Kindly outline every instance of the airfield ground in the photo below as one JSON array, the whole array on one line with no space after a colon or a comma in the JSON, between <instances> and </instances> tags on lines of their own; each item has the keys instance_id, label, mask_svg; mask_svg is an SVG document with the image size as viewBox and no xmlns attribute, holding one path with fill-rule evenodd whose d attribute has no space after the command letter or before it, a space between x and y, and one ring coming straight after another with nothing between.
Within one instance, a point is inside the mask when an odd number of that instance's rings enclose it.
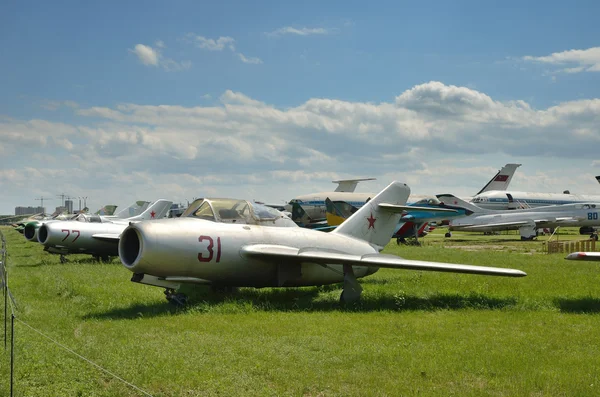
<instances>
[{"instance_id":1,"label":"airfield ground","mask_svg":"<svg viewBox=\"0 0 600 397\"><path fill-rule=\"evenodd\" d=\"M154 396L269 395L314 396L422 395L499 396L600 396L600 263L564 261L565 254L545 254L542 241L520 242L517 234L489 236L456 233L448 240L439 229L424 239L422 247L398 246L392 241L384 251L408 258L515 268L526 271L529 277L513 279L443 273L385 270L362 280L364 290L361 303L348 307L339 306L340 285L293 289L242 289L237 295L200 296L188 307L180 310L166 303L161 289L129 282L131 274L115 258L112 263L99 264L84 256L74 256L69 263L60 264L58 257L43 252L41 245L30 243L9 227L1 227L8 244L9 285L17 301L15 381L15 396L136 396L142 394L46 340L19 321L28 324ZM9 395L9 350L0 354L0 395ZM570 234L560 234L559 239L582 239L572 229Z\"/></svg>"}]
</instances>

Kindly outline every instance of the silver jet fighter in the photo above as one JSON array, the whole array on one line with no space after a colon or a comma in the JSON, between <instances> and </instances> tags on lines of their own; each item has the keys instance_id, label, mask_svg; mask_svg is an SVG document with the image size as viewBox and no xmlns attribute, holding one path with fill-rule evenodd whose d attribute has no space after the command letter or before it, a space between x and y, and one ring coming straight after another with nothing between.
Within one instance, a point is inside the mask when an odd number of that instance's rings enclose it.
<instances>
[{"instance_id":1,"label":"silver jet fighter","mask_svg":"<svg viewBox=\"0 0 600 397\"><path fill-rule=\"evenodd\" d=\"M132 222L139 222L145 220L159 219L164 217L170 208L172 201L160 199L155 202L139 215L123 219L95 217L91 220L82 218L82 221L65 221L46 223L41 226L38 233L38 241L43 244L47 252L61 255L61 262L65 261L64 255L71 254L90 254L99 259L108 260L110 256L118 256L118 241L120 233Z\"/></svg>"},{"instance_id":2,"label":"silver jet fighter","mask_svg":"<svg viewBox=\"0 0 600 397\"><path fill-rule=\"evenodd\" d=\"M25 238L29 241L36 242L38 241L38 233L39 229L43 224L60 221L73 221L97 223L114 219L123 219L133 217L142 214L151 203L147 201L137 201L115 215L103 215L99 213L103 212L108 207L112 207L113 212L118 206L110 205L106 205L94 214L81 213L74 215L69 218L57 218L46 220L36 221L30 222L25 225L23 233Z\"/></svg>"},{"instance_id":3,"label":"silver jet fighter","mask_svg":"<svg viewBox=\"0 0 600 397\"><path fill-rule=\"evenodd\" d=\"M168 300L180 304L186 301L185 295L174 291L183 283L207 284L217 287L284 287L315 286L343 282L342 302L351 302L359 299L362 289L356 279L375 273L380 267L403 269L436 271L519 277L527 274L518 270L423 261L407 260L396 256L378 254L389 241L400 218L410 191L408 185L394 181L331 233L324 233L291 225L287 227L276 227L246 224L242 222L219 223L217 218L221 211L203 206L181 218L133 224L123 231L119 244L119 256L124 266L134 273L132 281L164 288ZM246 211L246 208L231 208L235 211ZM244 219L243 213L233 219Z\"/></svg>"},{"instance_id":4,"label":"silver jet fighter","mask_svg":"<svg viewBox=\"0 0 600 397\"><path fill-rule=\"evenodd\" d=\"M560 226L575 227L600 226L600 203L586 203L554 205L518 210L487 210L466 202L452 195L444 194L436 197L449 208L464 209L468 216L452 219L449 224L449 230L475 231L484 231L518 230L522 240L531 240L535 238L537 229L547 227L551 228Z\"/></svg>"}]
</instances>

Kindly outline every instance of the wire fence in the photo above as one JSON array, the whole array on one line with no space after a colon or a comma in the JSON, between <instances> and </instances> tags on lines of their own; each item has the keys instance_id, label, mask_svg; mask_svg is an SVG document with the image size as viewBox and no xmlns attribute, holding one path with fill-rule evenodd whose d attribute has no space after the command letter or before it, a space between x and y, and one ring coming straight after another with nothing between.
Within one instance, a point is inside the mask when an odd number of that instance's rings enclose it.
<instances>
[{"instance_id":1,"label":"wire fence","mask_svg":"<svg viewBox=\"0 0 600 397\"><path fill-rule=\"evenodd\" d=\"M49 336L42 331L36 328L19 318L17 308L16 302L10 291L8 283L7 258L7 249L5 235L0 230L0 240L1 244L0 253L0 265L1 281L4 298L4 352L6 357L8 346L8 340L10 337L10 396L13 397L15 389L14 379L15 369L15 321L25 328L44 338L65 351L125 384L143 395L152 397L152 395L146 391L80 354ZM10 330L8 326L8 319L10 317ZM0 395L3 395L2 390L0 390ZM10 315L7 310L10 308Z\"/></svg>"}]
</instances>

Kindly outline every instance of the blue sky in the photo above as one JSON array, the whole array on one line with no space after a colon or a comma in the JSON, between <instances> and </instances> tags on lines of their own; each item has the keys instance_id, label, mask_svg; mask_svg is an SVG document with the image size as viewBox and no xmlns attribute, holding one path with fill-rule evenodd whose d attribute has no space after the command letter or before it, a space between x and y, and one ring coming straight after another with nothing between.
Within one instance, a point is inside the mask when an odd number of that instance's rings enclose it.
<instances>
[{"instance_id":1,"label":"blue sky","mask_svg":"<svg viewBox=\"0 0 600 397\"><path fill-rule=\"evenodd\" d=\"M565 2L348 2L176 2L13 2L0 5L0 185L1 190L11 192L0 199L0 213L11 213L17 205L35 205L34 197L61 193L93 196L97 207L110 201L123 205L139 193L155 199L169 191L177 202L203 195L224 195L267 200L282 200L330 187L330 179L373 175L379 180L370 187L377 190L392 179L407 180L418 194L433 194L453 188L456 194L469 194L506 162L523 163L512 183L524 190L600 192L591 176L600 174L600 89L600 28L597 22L600 3L591 1Z\"/></svg>"}]
</instances>

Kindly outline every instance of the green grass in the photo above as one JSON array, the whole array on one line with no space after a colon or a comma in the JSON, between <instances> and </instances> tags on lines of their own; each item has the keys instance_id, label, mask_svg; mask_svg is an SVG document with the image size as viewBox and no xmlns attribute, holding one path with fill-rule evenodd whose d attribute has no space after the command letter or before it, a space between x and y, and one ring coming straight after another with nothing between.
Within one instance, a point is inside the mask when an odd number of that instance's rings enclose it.
<instances>
[{"instance_id":1,"label":"green grass","mask_svg":"<svg viewBox=\"0 0 600 397\"><path fill-rule=\"evenodd\" d=\"M235 295L197 294L192 305L180 310L167 304L161 289L129 282L131 274L116 260L104 265L76 255L68 264L59 264L58 257L42 252L40 245L29 243L11 228L0 228L8 240L10 286L17 301L19 318L88 358L156 396L256 395L323 396L371 395L500 396L595 396L600 394L600 264L564 261L564 254L545 255L542 242L521 242L516 234L488 236L455 233L451 239L445 239L439 230L423 239L423 247L388 245L385 252L409 258L518 268L528 272L528 277L516 279L444 273L384 270L362 280L364 292L360 303L343 307L338 302L341 285L292 289L243 289ZM141 394L61 349L18 322L16 326L16 369L15 388L17 396L135 396ZM8 350L0 359L0 395L8 394ZM560 240L583 238L568 230L560 235Z\"/></svg>"}]
</instances>

